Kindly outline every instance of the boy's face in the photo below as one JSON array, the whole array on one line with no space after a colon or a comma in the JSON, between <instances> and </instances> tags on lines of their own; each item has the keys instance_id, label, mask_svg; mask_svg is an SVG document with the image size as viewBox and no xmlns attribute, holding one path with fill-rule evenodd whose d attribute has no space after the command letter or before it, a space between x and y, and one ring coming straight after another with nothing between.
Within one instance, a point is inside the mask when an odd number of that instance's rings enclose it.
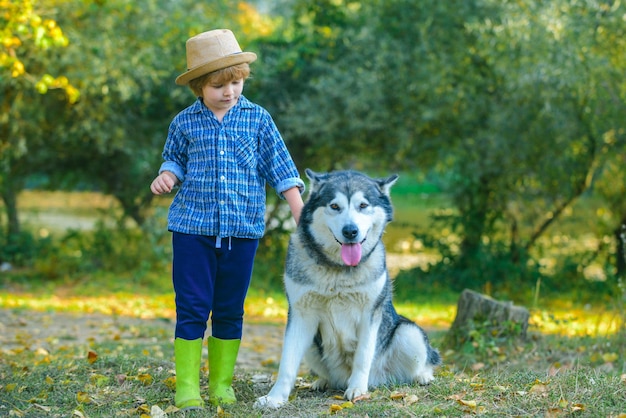
<instances>
[{"instance_id":1,"label":"boy's face","mask_svg":"<svg viewBox=\"0 0 626 418\"><path fill-rule=\"evenodd\" d=\"M203 99L204 103L213 113L223 115L231 108L236 105L242 92L244 84L244 79L239 79L221 84L215 84L209 81L202 87Z\"/></svg>"}]
</instances>

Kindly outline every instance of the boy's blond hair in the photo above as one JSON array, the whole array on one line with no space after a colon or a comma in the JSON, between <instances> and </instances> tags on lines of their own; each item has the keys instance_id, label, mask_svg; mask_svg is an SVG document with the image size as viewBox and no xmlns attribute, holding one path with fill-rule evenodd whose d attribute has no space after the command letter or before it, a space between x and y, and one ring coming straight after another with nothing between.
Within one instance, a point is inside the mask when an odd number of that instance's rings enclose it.
<instances>
[{"instance_id":1,"label":"boy's blond hair","mask_svg":"<svg viewBox=\"0 0 626 418\"><path fill-rule=\"evenodd\" d=\"M197 97L202 97L202 88L209 83L215 85L222 85L231 82L231 81L240 79L245 80L250 77L250 68L248 63L244 63L232 66L209 73L189 81L189 87Z\"/></svg>"}]
</instances>

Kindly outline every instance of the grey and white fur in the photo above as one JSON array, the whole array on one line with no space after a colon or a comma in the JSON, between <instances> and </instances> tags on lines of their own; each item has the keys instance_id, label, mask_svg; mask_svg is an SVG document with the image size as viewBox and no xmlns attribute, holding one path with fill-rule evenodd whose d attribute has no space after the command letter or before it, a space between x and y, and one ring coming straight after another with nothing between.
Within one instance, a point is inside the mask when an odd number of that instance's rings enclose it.
<instances>
[{"instance_id":1,"label":"grey and white fur","mask_svg":"<svg viewBox=\"0 0 626 418\"><path fill-rule=\"evenodd\" d=\"M257 399L255 406L259 408L277 408L287 403L303 357L318 378L312 389L322 390L328 388L345 390L345 399L353 400L367 393L370 388L386 384L427 384L434 379L434 368L442 362L439 352L431 346L424 330L410 320L397 313L392 302L392 285L387 271L385 249L381 239L387 223L392 220L393 210L390 198L390 189L397 179L397 174L376 180L356 171L339 171L327 173L316 173L307 169L306 174L310 181L310 194L303 208L299 224L289 243L284 280L289 305L288 318L277 380L268 394Z\"/></svg>"}]
</instances>

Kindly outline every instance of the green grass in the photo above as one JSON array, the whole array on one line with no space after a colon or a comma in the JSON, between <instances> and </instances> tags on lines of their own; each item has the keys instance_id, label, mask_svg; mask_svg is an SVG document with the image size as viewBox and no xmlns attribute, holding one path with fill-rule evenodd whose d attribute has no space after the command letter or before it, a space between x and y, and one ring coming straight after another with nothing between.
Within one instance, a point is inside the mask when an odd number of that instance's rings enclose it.
<instances>
[{"instance_id":1,"label":"green grass","mask_svg":"<svg viewBox=\"0 0 626 418\"><path fill-rule=\"evenodd\" d=\"M312 392L309 387L313 380L312 376L301 375L289 405L277 411L259 412L253 408L254 399L267 393L278 366L277 361L260 362L256 368L237 369L235 387L240 402L219 412L214 408L191 414L175 414L173 403L173 345L170 325L174 319L172 293L131 294L132 283L121 293L103 290L99 296L88 296L80 285L72 289L65 286L53 291L51 285L40 293L37 286L0 294L0 306L18 318L24 316L24 327L15 341L0 350L0 416L47 417L83 416L96 417L148 415L155 407L175 416L291 417L352 416L370 417L463 416L536 416L617 417L626 412L626 381L623 352L624 342L619 335L594 326L607 321L606 313L564 305L562 310L534 311L528 340L508 340L477 347L442 349L445 365L438 370L435 382L429 386L397 386L377 388L366 398L355 403L348 403L341 399L341 392ZM397 303L398 311L426 327L435 346L441 346L447 329L455 314L455 304L419 297L412 303ZM25 325L35 312L71 312L81 319L98 312L113 317L113 324L105 324L94 319L72 332L62 332L55 337L37 338L37 330ZM252 290L246 304L247 328L259 323L273 323L283 327L286 317L286 302L282 293L270 294ZM95 331L100 339L81 337ZM143 321L128 323L128 318L147 318ZM205 377L202 390L208 394ZM50 322L42 321L40 328L45 328ZM161 319L169 322L163 326Z\"/></svg>"},{"instance_id":2,"label":"green grass","mask_svg":"<svg viewBox=\"0 0 626 418\"><path fill-rule=\"evenodd\" d=\"M316 392L310 390L312 376L302 375L288 405L277 411L259 412L252 407L256 398L267 393L271 385L269 379L276 371L275 364L253 370L237 370L234 385L239 402L219 412L211 406L201 412L173 415L192 417L230 416L237 417L318 417L331 415L369 417L410 417L433 416L462 417L474 415L491 417L514 416L535 416L616 417L626 413L626 377L615 370L611 339L566 338L533 334L529 340L515 344L507 351L500 351L492 365L476 362L454 362L452 353L443 353L447 364L438 370L435 382L428 386L408 385L375 388L366 398L354 403L346 402L338 391ZM62 341L50 341L47 349L3 348L0 361L0 414L4 416L31 417L81 417L147 416L157 408L172 415L176 410L173 404L173 345L160 328L148 325L139 328L134 339L115 340L72 344ZM435 344L442 338L442 332L432 334ZM202 394L208 393L205 377L202 381Z\"/></svg>"}]
</instances>

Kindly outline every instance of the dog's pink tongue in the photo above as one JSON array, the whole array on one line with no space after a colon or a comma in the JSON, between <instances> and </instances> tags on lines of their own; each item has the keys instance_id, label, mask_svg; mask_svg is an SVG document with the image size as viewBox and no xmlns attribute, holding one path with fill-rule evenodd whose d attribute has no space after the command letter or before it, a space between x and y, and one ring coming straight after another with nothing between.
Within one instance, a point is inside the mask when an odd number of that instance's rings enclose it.
<instances>
[{"instance_id":1,"label":"dog's pink tongue","mask_svg":"<svg viewBox=\"0 0 626 418\"><path fill-rule=\"evenodd\" d=\"M351 266L356 266L360 261L362 254L361 250L361 246L360 242L355 244L342 244L341 253L342 259L346 265Z\"/></svg>"}]
</instances>

